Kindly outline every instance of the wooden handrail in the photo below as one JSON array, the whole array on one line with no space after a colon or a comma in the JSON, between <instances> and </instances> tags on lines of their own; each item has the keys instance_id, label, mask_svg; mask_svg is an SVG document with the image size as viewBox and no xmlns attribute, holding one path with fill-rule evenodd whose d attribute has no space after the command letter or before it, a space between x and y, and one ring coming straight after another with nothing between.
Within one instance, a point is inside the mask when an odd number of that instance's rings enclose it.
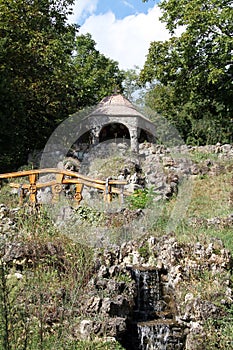
<instances>
[{"instance_id":1,"label":"wooden handrail","mask_svg":"<svg viewBox=\"0 0 233 350\"><path fill-rule=\"evenodd\" d=\"M129 195L130 193L114 186L118 185L122 186L127 184L128 181L116 180L109 178L105 180L93 179L79 173L63 169L53 168L46 168L44 169L36 169L14 172L10 173L0 174L0 179L9 179L28 176L29 180L29 183L20 184L18 183L10 183L10 186L14 188L20 189L20 202L22 202L24 197L24 190L29 191L29 196L30 202L35 203L37 200L36 193L37 195L37 190L46 187L51 187L53 195L53 203L58 201L60 192L62 192L62 185L67 184L72 184L76 185L76 189L74 198L78 205L82 199L82 190L84 185L90 187L98 189L104 192L104 199L110 202L112 199L112 194L125 195ZM43 183L38 181L37 175L51 173L56 174L56 179L48 181Z\"/></svg>"}]
</instances>

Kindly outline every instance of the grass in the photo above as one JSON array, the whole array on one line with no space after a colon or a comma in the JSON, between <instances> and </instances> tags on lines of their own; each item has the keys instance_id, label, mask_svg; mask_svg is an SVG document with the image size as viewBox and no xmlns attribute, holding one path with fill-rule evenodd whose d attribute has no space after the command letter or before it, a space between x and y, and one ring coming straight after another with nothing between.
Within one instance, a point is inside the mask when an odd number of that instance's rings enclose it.
<instances>
[{"instance_id":1,"label":"grass","mask_svg":"<svg viewBox=\"0 0 233 350\"><path fill-rule=\"evenodd\" d=\"M93 258L93 250L87 246L74 241L69 236L60 233L51 220L45 206L38 210L27 205L17 212L17 230L12 238L11 242L20 248L20 254L12 252L12 259L7 265L0 255L0 350L63 350L120 350L124 348L116 341L111 341L96 339L88 341L81 340L74 335L77 319L80 315L80 302L86 285L92 276L94 271ZM129 277L125 275L119 275L119 281L128 281ZM8 248L1 245L1 252ZM85 209L84 216L88 213Z\"/></svg>"},{"instance_id":2,"label":"grass","mask_svg":"<svg viewBox=\"0 0 233 350\"><path fill-rule=\"evenodd\" d=\"M0 299L5 301L0 304L0 328L2 336L0 338L0 348L4 350L16 350L26 349L30 350L65 349L78 349L76 339L76 346L70 339L75 314L74 310L78 308L79 299L82 295L82 290L92 275L93 263L92 250L75 242L65 235L60 234L44 211L35 211L32 216L31 209L26 207L20 211L18 219L18 230L11 242L16 249L11 250L12 257L7 265L0 257ZM1 247L2 251L9 249L8 245ZM14 273L20 273L19 280Z\"/></svg>"},{"instance_id":3,"label":"grass","mask_svg":"<svg viewBox=\"0 0 233 350\"><path fill-rule=\"evenodd\" d=\"M74 349L81 350L124 350L124 348L117 342L101 342L96 341L92 342L82 341L78 343Z\"/></svg>"},{"instance_id":4,"label":"grass","mask_svg":"<svg viewBox=\"0 0 233 350\"><path fill-rule=\"evenodd\" d=\"M224 216L229 214L232 210L229 205L229 194L232 189L231 181L232 177L232 173L227 173L216 176L208 176L208 175L203 178L199 176L194 181L193 191L191 201L188 210L187 215L190 217L200 217L209 218L219 216Z\"/></svg>"},{"instance_id":5,"label":"grass","mask_svg":"<svg viewBox=\"0 0 233 350\"><path fill-rule=\"evenodd\" d=\"M205 327L206 338L205 343L204 345L206 350L229 350L233 348L233 340L232 336L233 332L233 308L231 308L229 312L228 316L225 317L219 320L215 320L211 319L207 320Z\"/></svg>"},{"instance_id":6,"label":"grass","mask_svg":"<svg viewBox=\"0 0 233 350\"><path fill-rule=\"evenodd\" d=\"M190 157L193 162L198 163L203 162L207 160L216 161L218 160L218 154L214 153L205 152L201 152L197 150L195 151L190 153Z\"/></svg>"},{"instance_id":7,"label":"grass","mask_svg":"<svg viewBox=\"0 0 233 350\"><path fill-rule=\"evenodd\" d=\"M233 209L229 202L230 194L232 190L232 173L228 172L217 176L213 176L207 175L203 177L199 176L196 177L193 182L193 188L190 202L184 217L179 220L178 225L171 231L175 231L177 238L185 242L198 241L202 236L211 237L216 237L222 239L226 248L230 250L233 255L233 250L232 227L225 225L207 225L207 219L218 217L223 219L233 213ZM174 197L169 201L159 204L155 204L153 208L148 211L149 216L146 217L147 223L147 228L151 234L159 235L160 236L166 233L168 225L172 212L176 206L178 198ZM194 220L200 223L196 225L189 225Z\"/></svg>"},{"instance_id":8,"label":"grass","mask_svg":"<svg viewBox=\"0 0 233 350\"><path fill-rule=\"evenodd\" d=\"M201 227L190 228L188 224L181 223L177 229L176 234L179 241L184 242L210 241L211 238L217 238L222 240L224 246L233 254L233 246L232 231L232 227L224 228L219 229L214 227L207 227L199 226Z\"/></svg>"},{"instance_id":9,"label":"grass","mask_svg":"<svg viewBox=\"0 0 233 350\"><path fill-rule=\"evenodd\" d=\"M19 196L16 194L12 194L12 187L11 189L9 185L5 185L1 188L0 186L0 203L2 203L6 205L11 208L14 208L18 206L19 204Z\"/></svg>"},{"instance_id":10,"label":"grass","mask_svg":"<svg viewBox=\"0 0 233 350\"><path fill-rule=\"evenodd\" d=\"M98 174L98 178L106 179L107 178L113 176L118 176L121 170L123 170L125 166L124 163L122 156L119 156L115 155L117 156L113 156L106 158L98 158L92 162L89 171L94 174Z\"/></svg>"},{"instance_id":11,"label":"grass","mask_svg":"<svg viewBox=\"0 0 233 350\"><path fill-rule=\"evenodd\" d=\"M207 240L214 237L221 239L224 245L231 253L233 256L233 247L232 226L226 227L206 226L206 224L201 224L195 227L195 226L190 225L188 217L183 220L181 220L175 229L175 233L178 241L185 243L190 243ZM154 223L150 228L150 233L159 236L166 234L166 229L168 224L169 218L169 211L166 213L156 221Z\"/></svg>"}]
</instances>

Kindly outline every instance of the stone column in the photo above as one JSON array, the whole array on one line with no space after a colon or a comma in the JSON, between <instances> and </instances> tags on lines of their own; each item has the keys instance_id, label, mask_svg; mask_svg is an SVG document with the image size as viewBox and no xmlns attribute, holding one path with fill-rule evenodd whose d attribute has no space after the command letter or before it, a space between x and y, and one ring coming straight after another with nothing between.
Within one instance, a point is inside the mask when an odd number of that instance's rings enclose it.
<instances>
[{"instance_id":1,"label":"stone column","mask_svg":"<svg viewBox=\"0 0 233 350\"><path fill-rule=\"evenodd\" d=\"M130 133L131 147L131 151L137 153L138 153L139 149L138 140L138 131L137 127L133 127L129 129Z\"/></svg>"},{"instance_id":2,"label":"stone column","mask_svg":"<svg viewBox=\"0 0 233 350\"><path fill-rule=\"evenodd\" d=\"M100 127L96 127L98 126L94 127L93 127L91 131L92 140L92 144L95 145L96 145L100 142L99 141Z\"/></svg>"}]
</instances>

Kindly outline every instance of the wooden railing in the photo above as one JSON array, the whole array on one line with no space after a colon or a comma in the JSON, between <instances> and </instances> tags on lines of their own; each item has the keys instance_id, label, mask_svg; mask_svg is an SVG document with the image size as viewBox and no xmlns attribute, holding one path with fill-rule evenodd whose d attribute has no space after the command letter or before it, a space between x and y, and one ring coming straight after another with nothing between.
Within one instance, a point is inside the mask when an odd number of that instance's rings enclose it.
<instances>
[{"instance_id":1,"label":"wooden railing","mask_svg":"<svg viewBox=\"0 0 233 350\"><path fill-rule=\"evenodd\" d=\"M60 194L63 192L63 185L75 185L75 189L74 200L77 206L82 199L82 191L84 185L90 187L96 188L104 193L104 200L111 203L113 194L118 194L122 199L124 195L129 195L128 191L124 191L123 187L128 181L115 180L107 177L106 181L91 178L76 172L54 168L48 168L46 169L39 169L0 174L0 180L28 177L28 181L24 183L18 183L10 182L9 186L18 189L20 200L19 198L20 204L22 204L27 193L29 193L29 200L32 204L37 202L37 191L43 188L51 187L52 191L52 202L55 203L59 201ZM55 179L45 182L40 182L39 175L44 175L50 173L55 174Z\"/></svg>"}]
</instances>

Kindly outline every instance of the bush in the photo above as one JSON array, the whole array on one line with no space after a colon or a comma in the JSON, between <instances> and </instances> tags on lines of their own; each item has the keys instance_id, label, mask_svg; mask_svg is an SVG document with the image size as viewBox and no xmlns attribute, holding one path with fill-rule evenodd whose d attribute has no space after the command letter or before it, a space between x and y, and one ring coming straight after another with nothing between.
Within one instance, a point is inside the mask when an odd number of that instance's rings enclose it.
<instances>
[{"instance_id":1,"label":"bush","mask_svg":"<svg viewBox=\"0 0 233 350\"><path fill-rule=\"evenodd\" d=\"M149 188L148 190L148 188L135 190L134 193L126 198L126 202L128 203L130 209L144 209L152 204L154 195L153 191L153 187Z\"/></svg>"}]
</instances>

